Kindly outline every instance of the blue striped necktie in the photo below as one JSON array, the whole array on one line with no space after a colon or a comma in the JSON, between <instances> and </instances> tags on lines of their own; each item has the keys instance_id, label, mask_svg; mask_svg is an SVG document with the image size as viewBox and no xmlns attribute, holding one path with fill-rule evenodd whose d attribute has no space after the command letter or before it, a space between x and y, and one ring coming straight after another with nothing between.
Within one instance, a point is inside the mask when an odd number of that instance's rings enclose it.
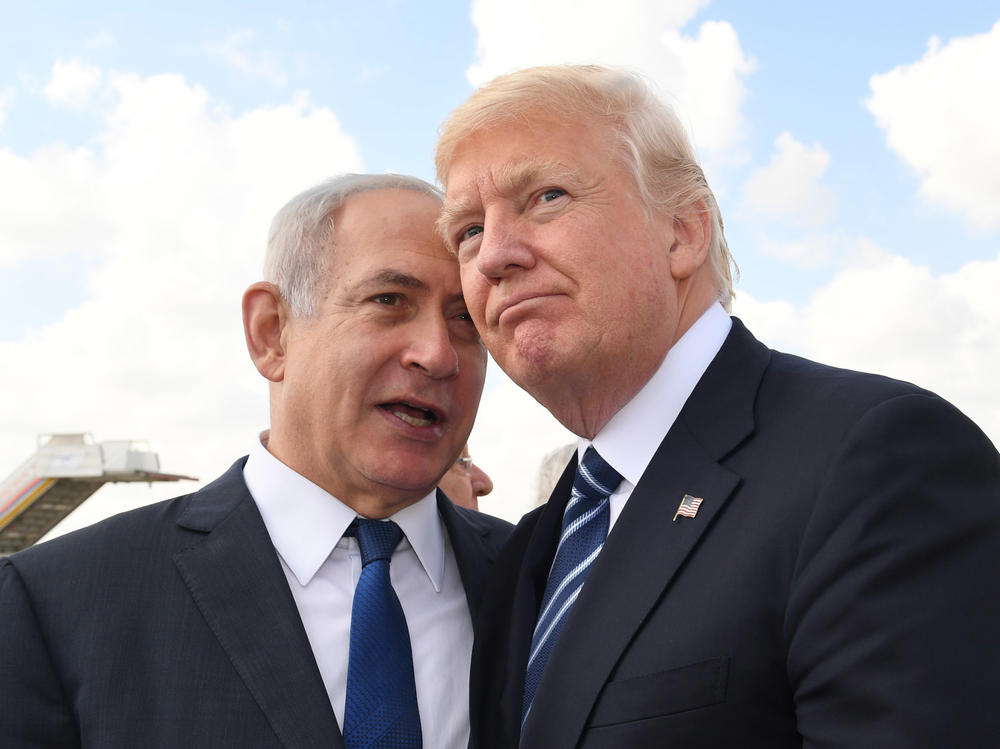
<instances>
[{"instance_id":1,"label":"blue striped necktie","mask_svg":"<svg viewBox=\"0 0 1000 749\"><path fill-rule=\"evenodd\" d=\"M563 515L562 530L555 556L547 582L531 645L526 673L522 717L522 727L530 711L536 690L549 657L563 625L607 537L610 517L609 496L618 486L623 477L604 461L593 447L589 447L577 469L571 496Z\"/></svg>"},{"instance_id":2,"label":"blue striped necktie","mask_svg":"<svg viewBox=\"0 0 1000 749\"><path fill-rule=\"evenodd\" d=\"M347 749L421 749L421 729L416 697L411 647L404 613L390 582L389 567L393 551L404 535L397 523L358 518L355 534L350 528L346 535L357 535L363 567L354 595L351 620L349 660L343 734Z\"/></svg>"}]
</instances>

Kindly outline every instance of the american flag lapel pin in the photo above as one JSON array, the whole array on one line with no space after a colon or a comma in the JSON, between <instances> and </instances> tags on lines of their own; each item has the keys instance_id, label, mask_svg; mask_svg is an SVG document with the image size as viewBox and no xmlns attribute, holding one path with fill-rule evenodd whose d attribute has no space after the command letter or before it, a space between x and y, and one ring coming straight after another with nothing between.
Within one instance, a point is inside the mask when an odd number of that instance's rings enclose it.
<instances>
[{"instance_id":1,"label":"american flag lapel pin","mask_svg":"<svg viewBox=\"0 0 1000 749\"><path fill-rule=\"evenodd\" d=\"M678 516L682 516L691 518L695 518L701 503L703 502L703 498L695 497L689 494L685 494L680 503L672 521L676 522Z\"/></svg>"}]
</instances>

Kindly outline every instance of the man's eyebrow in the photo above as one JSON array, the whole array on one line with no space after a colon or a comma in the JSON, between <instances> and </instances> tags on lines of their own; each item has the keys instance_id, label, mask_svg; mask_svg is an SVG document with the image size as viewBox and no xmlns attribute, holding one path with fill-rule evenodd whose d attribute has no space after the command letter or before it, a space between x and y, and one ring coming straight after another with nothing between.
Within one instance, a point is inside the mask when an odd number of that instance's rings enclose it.
<instances>
[{"instance_id":1,"label":"man's eyebrow","mask_svg":"<svg viewBox=\"0 0 1000 749\"><path fill-rule=\"evenodd\" d=\"M441 211L439 216L435 223L435 227L439 234L447 241L446 231L449 227L463 217L475 213L479 210L471 202L458 199L452 199L450 200L446 198L443 203Z\"/></svg>"},{"instance_id":2,"label":"man's eyebrow","mask_svg":"<svg viewBox=\"0 0 1000 749\"><path fill-rule=\"evenodd\" d=\"M505 164L494 174L494 184L498 192L502 194L514 194L528 185L538 182L551 182L555 185L580 182L581 178L578 172L566 163L552 160L533 160Z\"/></svg>"},{"instance_id":3,"label":"man's eyebrow","mask_svg":"<svg viewBox=\"0 0 1000 749\"><path fill-rule=\"evenodd\" d=\"M529 160L520 162L504 164L495 173L492 180L496 192L502 195L513 195L525 186L538 181L551 182L555 185L571 183L578 184L583 181L579 172L563 162L548 160ZM482 209L478 202L459 198L450 198L446 197L436 224L438 230L444 237L446 229L466 216L481 213Z\"/></svg>"},{"instance_id":4,"label":"man's eyebrow","mask_svg":"<svg viewBox=\"0 0 1000 749\"><path fill-rule=\"evenodd\" d=\"M373 290L385 291L386 289L397 288L413 289L423 291L432 288L429 284L417 277L403 271L389 268L379 270L357 284L356 289L364 293ZM453 294L446 296L445 301L449 303L460 303L465 306L464 294L459 291Z\"/></svg>"},{"instance_id":5,"label":"man's eyebrow","mask_svg":"<svg viewBox=\"0 0 1000 749\"><path fill-rule=\"evenodd\" d=\"M378 271L359 282L358 287L363 288L371 286L390 286L401 287L411 289L422 289L427 287L426 283L418 278L408 273L390 268L386 268Z\"/></svg>"}]
</instances>

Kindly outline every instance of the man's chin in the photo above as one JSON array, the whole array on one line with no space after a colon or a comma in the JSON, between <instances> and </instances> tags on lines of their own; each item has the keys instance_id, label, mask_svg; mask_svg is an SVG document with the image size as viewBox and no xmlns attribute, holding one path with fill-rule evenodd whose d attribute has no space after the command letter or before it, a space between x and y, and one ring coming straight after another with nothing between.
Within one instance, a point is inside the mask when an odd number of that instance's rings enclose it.
<instances>
[{"instance_id":1,"label":"man's chin","mask_svg":"<svg viewBox=\"0 0 1000 749\"><path fill-rule=\"evenodd\" d=\"M437 485L439 474L429 470L427 461L412 463L394 463L391 469L380 468L369 472L369 480L383 488L387 496L391 496L397 499L412 500L417 500L431 492ZM445 473L443 468L440 473Z\"/></svg>"},{"instance_id":2,"label":"man's chin","mask_svg":"<svg viewBox=\"0 0 1000 749\"><path fill-rule=\"evenodd\" d=\"M494 358L508 376L523 388L528 389L528 383L547 377L557 365L558 359L556 344L557 340L550 325L536 320L524 322L518 326L511 337L489 343L488 347Z\"/></svg>"}]
</instances>

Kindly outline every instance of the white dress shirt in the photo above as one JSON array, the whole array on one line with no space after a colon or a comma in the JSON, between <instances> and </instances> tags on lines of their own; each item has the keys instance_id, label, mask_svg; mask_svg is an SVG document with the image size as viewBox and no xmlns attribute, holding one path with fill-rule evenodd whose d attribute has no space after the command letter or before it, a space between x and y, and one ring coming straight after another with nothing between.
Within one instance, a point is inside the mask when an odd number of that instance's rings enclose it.
<instances>
[{"instance_id":1,"label":"white dress shirt","mask_svg":"<svg viewBox=\"0 0 1000 749\"><path fill-rule=\"evenodd\" d=\"M604 460L621 474L624 479L610 498L610 531L657 450L703 374L720 349L732 326L732 320L719 303L713 303L670 349L657 371L643 387L600 431L593 440L579 439L578 456L580 460L591 443Z\"/></svg>"},{"instance_id":2,"label":"white dress shirt","mask_svg":"<svg viewBox=\"0 0 1000 749\"><path fill-rule=\"evenodd\" d=\"M244 478L278 554L339 725L343 728L353 595L362 567L357 539L342 536L357 514L349 507L279 461L256 439L244 469ZM438 513L434 492L390 517L402 528L405 537L394 551L390 564L390 578L405 614L412 648L416 691L424 747L466 748L469 738L469 675L472 641L471 617L453 549Z\"/></svg>"}]
</instances>

